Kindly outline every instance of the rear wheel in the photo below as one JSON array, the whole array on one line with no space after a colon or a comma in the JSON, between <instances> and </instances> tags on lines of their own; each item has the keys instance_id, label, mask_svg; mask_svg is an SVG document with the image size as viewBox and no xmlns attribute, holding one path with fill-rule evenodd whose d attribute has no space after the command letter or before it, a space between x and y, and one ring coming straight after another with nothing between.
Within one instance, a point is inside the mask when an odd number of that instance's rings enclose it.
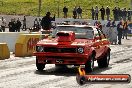
<instances>
[{"instance_id":1,"label":"rear wheel","mask_svg":"<svg viewBox=\"0 0 132 88\"><path fill-rule=\"evenodd\" d=\"M108 51L105 56L101 59L97 60L98 64L98 67L103 68L104 67L108 67L110 59L110 51Z\"/></svg>"},{"instance_id":2,"label":"rear wheel","mask_svg":"<svg viewBox=\"0 0 132 88\"><path fill-rule=\"evenodd\" d=\"M38 71L42 71L45 67L45 64L39 63L38 64L38 59L36 59L36 66L38 70Z\"/></svg>"},{"instance_id":3,"label":"rear wheel","mask_svg":"<svg viewBox=\"0 0 132 88\"><path fill-rule=\"evenodd\" d=\"M85 71L88 72L92 72L94 67L94 55L92 55L91 57L90 55L90 60L87 61L85 65Z\"/></svg>"}]
</instances>

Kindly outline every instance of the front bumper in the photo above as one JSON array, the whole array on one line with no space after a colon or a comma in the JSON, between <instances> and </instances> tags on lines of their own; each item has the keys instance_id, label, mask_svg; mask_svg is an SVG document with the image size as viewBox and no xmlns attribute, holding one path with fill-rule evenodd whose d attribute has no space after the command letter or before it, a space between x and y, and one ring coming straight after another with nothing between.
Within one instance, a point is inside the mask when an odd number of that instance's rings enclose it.
<instances>
[{"instance_id":1,"label":"front bumper","mask_svg":"<svg viewBox=\"0 0 132 88\"><path fill-rule=\"evenodd\" d=\"M89 56L85 54L70 53L64 53L66 54L62 53L35 53L33 54L37 57L35 58L38 59L38 63L49 64L65 64L74 65L78 65L79 63L79 65L83 64L81 65L85 64Z\"/></svg>"}]
</instances>

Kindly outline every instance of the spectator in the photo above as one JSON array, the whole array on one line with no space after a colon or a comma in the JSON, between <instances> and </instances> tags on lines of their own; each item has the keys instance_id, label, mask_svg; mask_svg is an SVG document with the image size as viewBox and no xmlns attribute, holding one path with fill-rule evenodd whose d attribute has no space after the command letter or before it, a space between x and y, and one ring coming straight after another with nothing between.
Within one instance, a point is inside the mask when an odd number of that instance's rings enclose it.
<instances>
[{"instance_id":1,"label":"spectator","mask_svg":"<svg viewBox=\"0 0 132 88\"><path fill-rule=\"evenodd\" d=\"M124 7L123 14L123 20L126 21L127 13L126 7L125 9Z\"/></svg>"},{"instance_id":2,"label":"spectator","mask_svg":"<svg viewBox=\"0 0 132 88\"><path fill-rule=\"evenodd\" d=\"M33 25L34 28L38 26L39 24L38 20L37 19L36 17L34 21L34 27Z\"/></svg>"},{"instance_id":3,"label":"spectator","mask_svg":"<svg viewBox=\"0 0 132 88\"><path fill-rule=\"evenodd\" d=\"M22 24L21 23L19 19L19 17L16 23L16 32L20 32L20 28Z\"/></svg>"},{"instance_id":4,"label":"spectator","mask_svg":"<svg viewBox=\"0 0 132 88\"><path fill-rule=\"evenodd\" d=\"M95 9L95 20L98 20L98 12L99 14L98 6L96 6Z\"/></svg>"},{"instance_id":5,"label":"spectator","mask_svg":"<svg viewBox=\"0 0 132 88\"><path fill-rule=\"evenodd\" d=\"M114 21L113 19L112 26L112 27L116 27L115 19Z\"/></svg>"},{"instance_id":6,"label":"spectator","mask_svg":"<svg viewBox=\"0 0 132 88\"><path fill-rule=\"evenodd\" d=\"M82 10L80 6L79 6L77 10L78 20L80 16L81 19L82 17Z\"/></svg>"},{"instance_id":7,"label":"spectator","mask_svg":"<svg viewBox=\"0 0 132 88\"><path fill-rule=\"evenodd\" d=\"M124 15L123 10L125 9L121 9L121 16L120 20L123 19Z\"/></svg>"},{"instance_id":8,"label":"spectator","mask_svg":"<svg viewBox=\"0 0 132 88\"><path fill-rule=\"evenodd\" d=\"M13 20L12 18L8 25L9 27L9 32L12 32L12 26Z\"/></svg>"},{"instance_id":9,"label":"spectator","mask_svg":"<svg viewBox=\"0 0 132 88\"><path fill-rule=\"evenodd\" d=\"M15 19L11 19L11 23L10 21L8 25L9 27L9 32L15 32Z\"/></svg>"},{"instance_id":10,"label":"spectator","mask_svg":"<svg viewBox=\"0 0 132 88\"><path fill-rule=\"evenodd\" d=\"M41 18L39 18L39 29L41 29Z\"/></svg>"},{"instance_id":11,"label":"spectator","mask_svg":"<svg viewBox=\"0 0 132 88\"><path fill-rule=\"evenodd\" d=\"M51 13L49 11L48 13L47 11L46 16L43 17L41 23L42 29L45 30L50 30L52 26L51 21L55 21L55 14L54 17L50 17Z\"/></svg>"},{"instance_id":12,"label":"spectator","mask_svg":"<svg viewBox=\"0 0 132 88\"><path fill-rule=\"evenodd\" d=\"M76 19L77 17L77 10L76 5L73 11L73 18Z\"/></svg>"},{"instance_id":13,"label":"spectator","mask_svg":"<svg viewBox=\"0 0 132 88\"><path fill-rule=\"evenodd\" d=\"M37 17L34 22L33 30L34 29L36 30L34 31L39 31L39 20L38 22Z\"/></svg>"},{"instance_id":14,"label":"spectator","mask_svg":"<svg viewBox=\"0 0 132 88\"><path fill-rule=\"evenodd\" d=\"M121 16L122 13L119 7L118 6L117 13L117 18L118 16L117 20L121 20L122 14Z\"/></svg>"},{"instance_id":15,"label":"spectator","mask_svg":"<svg viewBox=\"0 0 132 88\"><path fill-rule=\"evenodd\" d=\"M117 12L117 8L116 7L112 10L113 12L114 20L117 21L117 15L118 17Z\"/></svg>"},{"instance_id":16,"label":"spectator","mask_svg":"<svg viewBox=\"0 0 132 88\"><path fill-rule=\"evenodd\" d=\"M92 6L91 12L92 16L92 20L94 20L95 12L94 8Z\"/></svg>"},{"instance_id":17,"label":"spectator","mask_svg":"<svg viewBox=\"0 0 132 88\"><path fill-rule=\"evenodd\" d=\"M102 6L101 10L100 8L101 14L101 19L104 20L105 12L105 8Z\"/></svg>"},{"instance_id":18,"label":"spectator","mask_svg":"<svg viewBox=\"0 0 132 88\"><path fill-rule=\"evenodd\" d=\"M109 20L106 26L106 27L110 27L111 25L111 20Z\"/></svg>"},{"instance_id":19,"label":"spectator","mask_svg":"<svg viewBox=\"0 0 132 88\"><path fill-rule=\"evenodd\" d=\"M68 8L66 6L63 8L64 18L67 18Z\"/></svg>"},{"instance_id":20,"label":"spectator","mask_svg":"<svg viewBox=\"0 0 132 88\"><path fill-rule=\"evenodd\" d=\"M13 20L14 23L13 28L14 32L17 32L17 24L16 26L17 22L15 18Z\"/></svg>"},{"instance_id":21,"label":"spectator","mask_svg":"<svg viewBox=\"0 0 132 88\"><path fill-rule=\"evenodd\" d=\"M130 12L131 9L129 7L128 12L128 20L131 21L131 10Z\"/></svg>"},{"instance_id":22,"label":"spectator","mask_svg":"<svg viewBox=\"0 0 132 88\"><path fill-rule=\"evenodd\" d=\"M6 21L2 16L1 23L0 27L1 25L1 31L5 32L6 22Z\"/></svg>"},{"instance_id":23,"label":"spectator","mask_svg":"<svg viewBox=\"0 0 132 88\"><path fill-rule=\"evenodd\" d=\"M95 21L94 26L98 26L98 21Z\"/></svg>"},{"instance_id":24,"label":"spectator","mask_svg":"<svg viewBox=\"0 0 132 88\"><path fill-rule=\"evenodd\" d=\"M123 34L122 38L123 40L125 36L127 40L127 38L128 26L127 21L125 21L123 25Z\"/></svg>"},{"instance_id":25,"label":"spectator","mask_svg":"<svg viewBox=\"0 0 132 88\"><path fill-rule=\"evenodd\" d=\"M110 18L110 8L107 6L106 10L107 20L111 19Z\"/></svg>"},{"instance_id":26,"label":"spectator","mask_svg":"<svg viewBox=\"0 0 132 88\"><path fill-rule=\"evenodd\" d=\"M25 31L26 31L26 16L24 16L23 22L23 26L22 30Z\"/></svg>"},{"instance_id":27,"label":"spectator","mask_svg":"<svg viewBox=\"0 0 132 88\"><path fill-rule=\"evenodd\" d=\"M112 44L117 44L117 32L114 27L116 27L116 26L114 19L110 26L108 32L108 36L111 43Z\"/></svg>"},{"instance_id":28,"label":"spectator","mask_svg":"<svg viewBox=\"0 0 132 88\"><path fill-rule=\"evenodd\" d=\"M123 24L122 21L120 21L117 26L118 36L118 44L121 45L121 41L123 28Z\"/></svg>"}]
</instances>

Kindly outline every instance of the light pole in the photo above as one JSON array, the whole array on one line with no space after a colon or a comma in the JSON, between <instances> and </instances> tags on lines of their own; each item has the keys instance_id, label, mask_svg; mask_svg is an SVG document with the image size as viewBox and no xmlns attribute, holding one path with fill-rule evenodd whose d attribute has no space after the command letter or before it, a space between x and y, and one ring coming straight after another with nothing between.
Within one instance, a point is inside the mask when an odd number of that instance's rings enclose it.
<instances>
[{"instance_id":1,"label":"light pole","mask_svg":"<svg viewBox=\"0 0 132 88\"><path fill-rule=\"evenodd\" d=\"M42 0L39 0L38 12L38 16L40 16L41 8L41 6Z\"/></svg>"}]
</instances>

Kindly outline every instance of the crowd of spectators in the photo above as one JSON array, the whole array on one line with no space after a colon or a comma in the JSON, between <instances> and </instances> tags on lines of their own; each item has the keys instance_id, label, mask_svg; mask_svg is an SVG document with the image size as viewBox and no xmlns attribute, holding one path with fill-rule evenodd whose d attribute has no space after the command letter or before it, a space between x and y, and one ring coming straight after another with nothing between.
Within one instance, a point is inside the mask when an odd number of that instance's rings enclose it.
<instances>
[{"instance_id":1,"label":"crowd of spectators","mask_svg":"<svg viewBox=\"0 0 132 88\"><path fill-rule=\"evenodd\" d=\"M124 8L116 7L112 9L110 9L108 5L106 8L103 6L99 9L98 5L97 7L96 5L95 8L93 7L89 10L91 10L91 14L92 20L99 20L99 12L101 17L101 21L102 20L110 20L111 17L110 17L112 14L113 12L113 19L116 21L118 21L122 19L123 17L123 20L131 20L131 13L130 8L126 9L128 8ZM73 9L73 17L74 19L81 18L82 18L82 14L83 10L80 6L77 7L76 5ZM66 18L68 17L67 13L68 15L68 9L65 5L63 9L64 17L65 18ZM106 19L105 18L106 16Z\"/></svg>"},{"instance_id":2,"label":"crowd of spectators","mask_svg":"<svg viewBox=\"0 0 132 88\"><path fill-rule=\"evenodd\" d=\"M5 19L4 20L3 16L0 22L1 24L0 28L0 32L5 32L6 25L9 25L8 26L9 28L9 32L20 32L20 28L22 24L20 20L19 19L18 17L17 21L15 18L11 19L11 21L7 24Z\"/></svg>"},{"instance_id":3,"label":"crowd of spectators","mask_svg":"<svg viewBox=\"0 0 132 88\"><path fill-rule=\"evenodd\" d=\"M106 8L103 5L100 9L98 6L95 6L95 8L93 7L90 9L91 13L92 20L97 20L98 22L99 18L101 18L101 20L105 20L110 21L111 20L111 16L110 18L112 11L113 13L113 20L116 21L120 21L121 19L125 21L129 20L130 22L131 20L131 12L129 7L129 9L123 8L122 9L118 7L119 8L115 7L114 9L110 9L108 5ZM15 18L11 19L12 20L8 23L6 23L6 20L2 17L0 20L1 20L0 23L0 31L5 32L5 28L8 24L9 30L11 32L20 32L20 29L21 27L24 32L25 30L26 32L27 28L26 16L24 16L22 21L20 21L18 17L17 21ZM42 29L46 30L50 29L51 25L51 21L54 20L55 20L55 15L54 17L50 17L50 14L52 13L48 12L42 19L38 18L40 19L37 18L34 20L33 29L38 30L41 28L44 28ZM82 17L83 13L82 15L83 9L79 6L77 7L76 5L73 9L73 18L76 19L82 18ZM63 9L64 17L65 18L69 17L68 16L68 9L65 5ZM109 21L108 23L106 26L110 26ZM101 17L99 17L100 15Z\"/></svg>"},{"instance_id":4,"label":"crowd of spectators","mask_svg":"<svg viewBox=\"0 0 132 88\"><path fill-rule=\"evenodd\" d=\"M38 31L42 28L44 30L50 30L52 26L51 20L52 21L56 20L55 19L55 14L54 17L50 17L51 13L49 12L47 12L45 16L41 19L42 18L35 18L35 20L33 22L33 26L31 28L27 28L27 23L26 16L23 17L23 21L22 19L21 21L19 17L16 21L16 18L11 19L8 24L5 19L2 17L0 20L0 32L5 32L5 28L8 27L9 28L9 32L20 32L20 28L22 31L27 31L25 30L29 29L29 31L36 32L34 31Z\"/></svg>"},{"instance_id":5,"label":"crowd of spectators","mask_svg":"<svg viewBox=\"0 0 132 88\"><path fill-rule=\"evenodd\" d=\"M122 8L122 9L119 7L115 7L114 9L110 10L110 9L107 5L106 9L102 6L99 10L98 5L97 7L96 5L95 10L92 6L91 11L92 19L94 20L98 20L98 15L100 11L101 15L101 20L105 20L105 16L106 16L106 20L110 20L111 16L110 18L111 12L112 10L113 14L113 19L116 21L118 21L122 19L125 20L129 20L130 22L131 18L131 12L129 7L129 9L125 8Z\"/></svg>"}]
</instances>

